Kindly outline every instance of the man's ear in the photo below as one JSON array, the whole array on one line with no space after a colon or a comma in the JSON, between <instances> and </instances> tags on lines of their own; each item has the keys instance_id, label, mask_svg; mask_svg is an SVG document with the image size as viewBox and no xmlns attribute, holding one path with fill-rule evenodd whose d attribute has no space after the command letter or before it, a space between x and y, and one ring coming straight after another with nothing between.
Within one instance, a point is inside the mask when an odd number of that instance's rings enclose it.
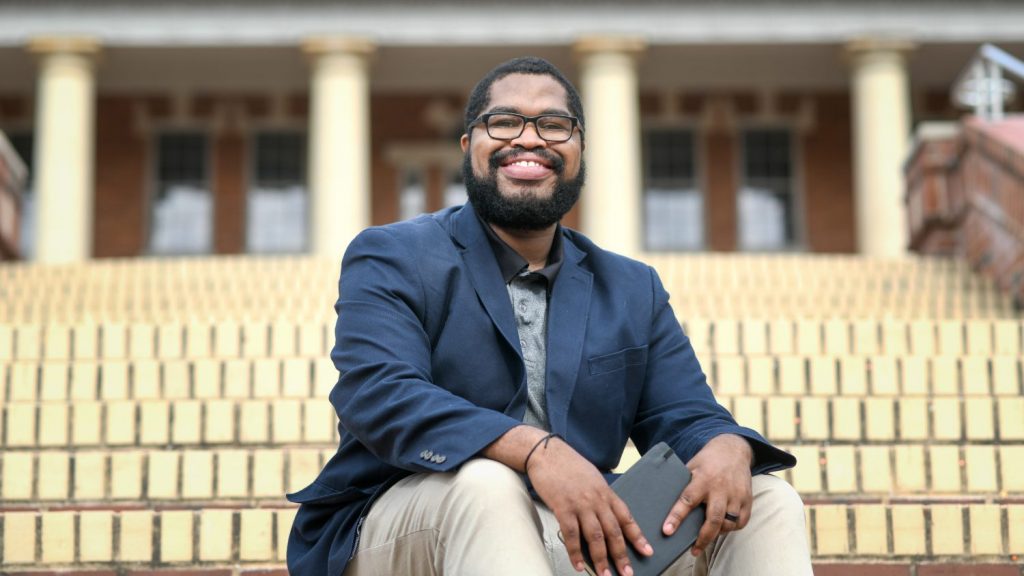
<instances>
[{"instance_id":1,"label":"man's ear","mask_svg":"<svg viewBox=\"0 0 1024 576\"><path fill-rule=\"evenodd\" d=\"M468 149L470 143L470 139L468 134L463 134L460 139L460 144L462 152L465 153Z\"/></svg>"}]
</instances>

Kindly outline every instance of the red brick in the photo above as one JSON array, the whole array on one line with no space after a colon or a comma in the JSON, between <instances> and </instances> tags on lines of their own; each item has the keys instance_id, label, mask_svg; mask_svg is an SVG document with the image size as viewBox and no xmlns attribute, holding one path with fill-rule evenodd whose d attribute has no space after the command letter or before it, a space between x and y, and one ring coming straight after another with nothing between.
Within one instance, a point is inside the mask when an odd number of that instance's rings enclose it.
<instances>
[{"instance_id":1,"label":"red brick","mask_svg":"<svg viewBox=\"0 0 1024 576\"><path fill-rule=\"evenodd\" d=\"M118 573L111 570L78 570L70 572L63 571L57 572L4 572L4 576L117 576Z\"/></svg>"},{"instance_id":2,"label":"red brick","mask_svg":"<svg viewBox=\"0 0 1024 576\"><path fill-rule=\"evenodd\" d=\"M906 564L885 564L863 563L830 563L826 564L814 564L814 576L910 576L910 565Z\"/></svg>"},{"instance_id":3,"label":"red brick","mask_svg":"<svg viewBox=\"0 0 1024 576\"><path fill-rule=\"evenodd\" d=\"M126 572L125 576L232 576L233 573L231 569L219 569L210 568L206 569L192 569L172 570L168 569L158 570L135 570Z\"/></svg>"},{"instance_id":4,"label":"red brick","mask_svg":"<svg viewBox=\"0 0 1024 576\"><path fill-rule=\"evenodd\" d=\"M917 576L1021 576L1021 567L1017 565L1005 564L920 564L917 570Z\"/></svg>"}]
</instances>

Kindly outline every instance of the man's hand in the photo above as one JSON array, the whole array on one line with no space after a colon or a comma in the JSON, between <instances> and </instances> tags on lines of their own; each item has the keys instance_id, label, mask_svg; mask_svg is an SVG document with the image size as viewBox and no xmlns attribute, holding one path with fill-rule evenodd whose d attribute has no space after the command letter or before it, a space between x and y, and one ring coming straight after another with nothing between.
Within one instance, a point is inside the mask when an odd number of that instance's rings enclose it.
<instances>
[{"instance_id":1,"label":"man's hand","mask_svg":"<svg viewBox=\"0 0 1024 576\"><path fill-rule=\"evenodd\" d=\"M584 569L581 538L585 540L597 574L611 576L609 561L613 563L621 575L628 576L633 574L627 555L627 539L641 555L653 555L653 550L645 538L626 505L610 488L604 478L596 468L561 439L553 438L545 445L539 446L530 459L526 472L538 494L557 517L571 563L579 572Z\"/></svg>"},{"instance_id":2,"label":"man's hand","mask_svg":"<svg viewBox=\"0 0 1024 576\"><path fill-rule=\"evenodd\" d=\"M585 570L580 536L587 541L590 555L598 574L611 576L609 558L621 575L633 575L626 551L627 539L640 554L650 556L653 551L626 506L611 489L604 478L595 467L560 438L550 438L544 443L538 444L547 434L544 430L521 424L511 429L485 448L480 454L527 474L536 492L555 515L571 562L578 572ZM535 447L533 453L526 462L527 454Z\"/></svg>"},{"instance_id":3,"label":"man's hand","mask_svg":"<svg viewBox=\"0 0 1024 576\"><path fill-rule=\"evenodd\" d=\"M700 555L718 534L743 528L749 522L752 499L751 476L750 469L753 453L749 443L742 437L732 434L724 434L711 439L687 464L693 478L670 511L664 523L663 532L667 535L673 534L690 511L702 503L706 503L706 518L691 552L694 556ZM734 521L725 517L727 513L739 517Z\"/></svg>"}]
</instances>

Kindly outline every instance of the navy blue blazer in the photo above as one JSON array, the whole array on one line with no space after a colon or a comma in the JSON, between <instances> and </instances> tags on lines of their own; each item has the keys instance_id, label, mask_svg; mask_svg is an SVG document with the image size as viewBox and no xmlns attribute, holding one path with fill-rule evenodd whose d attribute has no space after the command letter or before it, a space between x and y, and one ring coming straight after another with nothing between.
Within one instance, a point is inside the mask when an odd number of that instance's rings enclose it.
<instances>
[{"instance_id":1,"label":"navy blue blazer","mask_svg":"<svg viewBox=\"0 0 1024 576\"><path fill-rule=\"evenodd\" d=\"M372 501L398 479L416 472L451 472L522 421L527 401L526 373L510 298L482 224L469 204L412 220L365 230L349 245L342 263L337 310L336 343L331 356L341 376L329 397L339 417L340 447L312 484L287 498L300 504L289 539L287 558L292 575L341 575L356 546L360 524ZM738 426L729 413L715 401L691 346L668 303L668 295L653 268L601 249L576 231L563 229L564 260L550 294L546 372L547 408L552 429L611 479L629 437L641 452L663 440L686 462L716 434L736 433L750 440L755 452L755 474L794 466L794 457L771 446L756 431Z\"/></svg>"}]
</instances>

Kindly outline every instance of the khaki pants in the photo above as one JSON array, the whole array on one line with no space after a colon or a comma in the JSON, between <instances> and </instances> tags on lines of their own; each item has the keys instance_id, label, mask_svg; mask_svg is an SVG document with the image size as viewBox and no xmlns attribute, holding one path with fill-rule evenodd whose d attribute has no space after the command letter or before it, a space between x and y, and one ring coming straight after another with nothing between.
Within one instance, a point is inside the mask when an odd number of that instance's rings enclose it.
<instances>
[{"instance_id":1,"label":"khaki pants","mask_svg":"<svg viewBox=\"0 0 1024 576\"><path fill-rule=\"evenodd\" d=\"M519 474L501 464L485 458L469 461L454 473L415 474L395 484L373 505L363 525L357 551L344 576L498 576L503 575L564 576L577 575L557 534L559 528L554 514L541 503L532 500ZM676 576L772 576L800 576L812 574L801 499L787 483L773 476L761 475L753 477L753 502L751 520L743 530L722 535L697 559L686 553L665 574Z\"/></svg>"}]
</instances>

